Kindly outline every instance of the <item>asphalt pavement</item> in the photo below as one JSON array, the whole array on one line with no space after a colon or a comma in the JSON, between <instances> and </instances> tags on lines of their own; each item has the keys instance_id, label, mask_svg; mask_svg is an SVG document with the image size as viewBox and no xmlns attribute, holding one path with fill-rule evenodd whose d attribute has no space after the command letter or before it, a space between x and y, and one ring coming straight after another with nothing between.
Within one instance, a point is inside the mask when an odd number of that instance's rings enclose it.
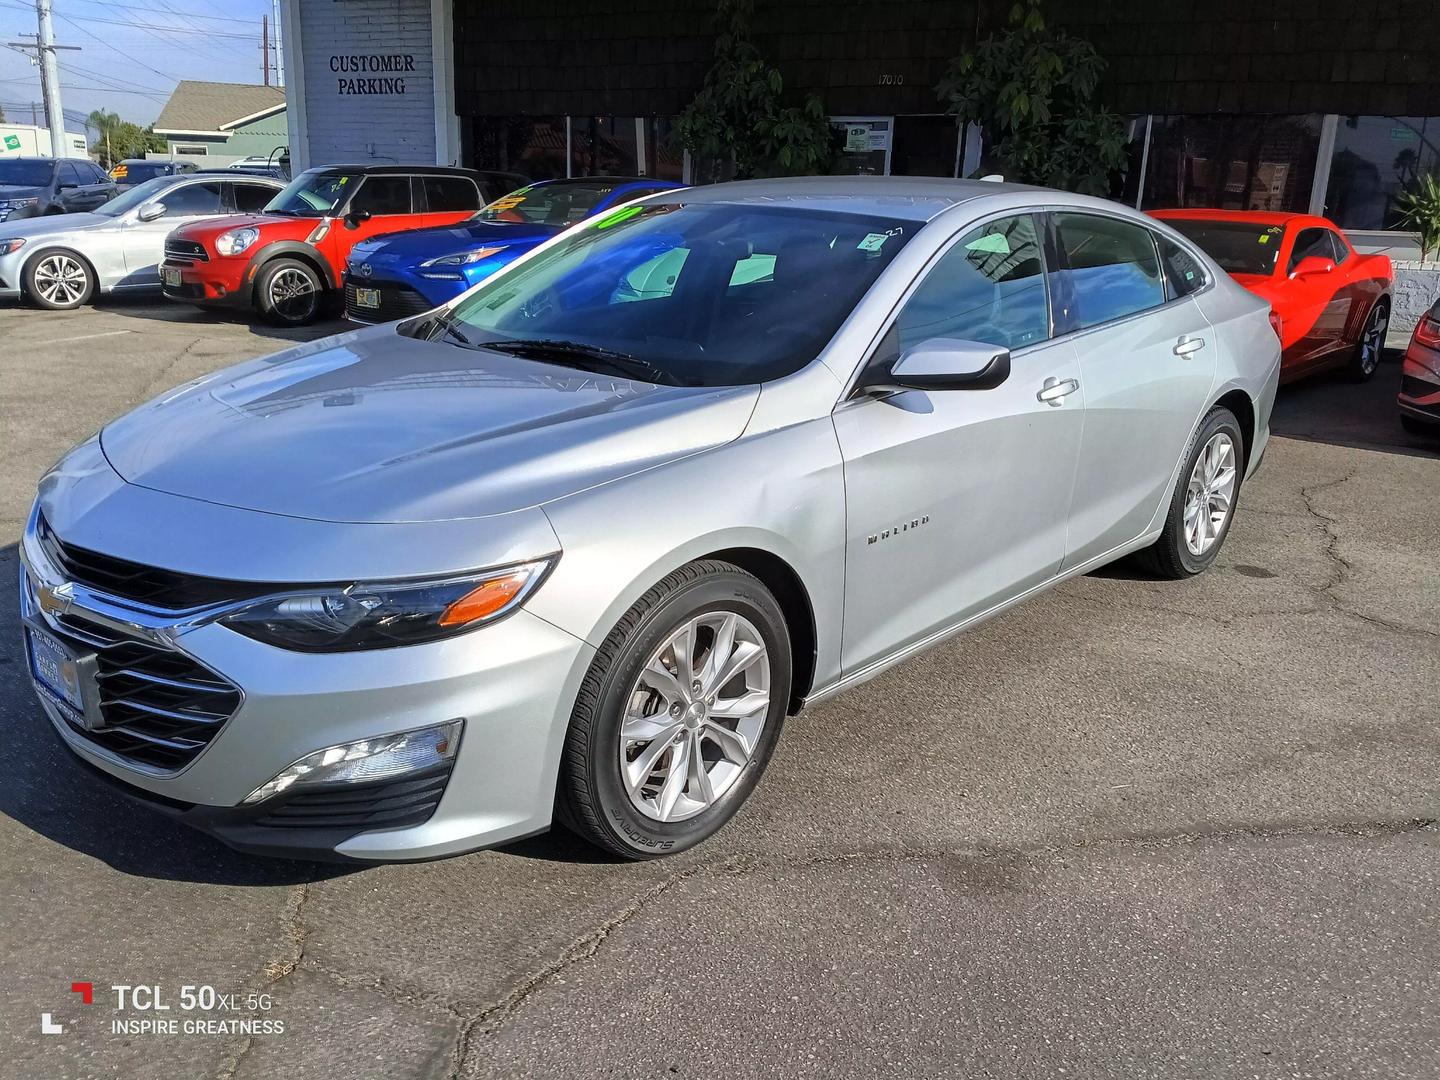
<instances>
[{"instance_id":1,"label":"asphalt pavement","mask_svg":"<svg viewBox=\"0 0 1440 1080\"><path fill-rule=\"evenodd\" d=\"M356 869L244 857L98 788L70 762L31 696L18 640L14 548L39 475L67 448L113 416L183 380L339 327L287 335L179 306L116 302L70 315L0 307L0 957L0 1075L20 1077L1127 1077L1436 1077L1440 1069L1440 527L1440 445L1404 435L1394 411L1395 357L1363 388L1325 377L1281 391L1274 441L1214 569L1189 583L1154 582L1121 565L1077 580L791 720L765 780L734 823L704 848L647 865L611 862L560 833L444 862ZM169 1011L116 1010L114 985L158 986ZM182 989L214 985L236 1008L185 1011ZM241 1032L224 1021L260 1017L272 1030ZM92 1003L70 987L91 982Z\"/></svg>"}]
</instances>

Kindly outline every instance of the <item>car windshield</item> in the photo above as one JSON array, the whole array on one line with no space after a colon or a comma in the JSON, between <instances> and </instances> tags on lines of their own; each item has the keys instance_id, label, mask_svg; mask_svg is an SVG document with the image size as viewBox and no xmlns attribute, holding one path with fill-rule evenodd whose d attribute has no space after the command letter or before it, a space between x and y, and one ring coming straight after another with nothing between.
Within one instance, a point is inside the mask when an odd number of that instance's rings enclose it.
<instances>
[{"instance_id":1,"label":"car windshield","mask_svg":"<svg viewBox=\"0 0 1440 1080\"><path fill-rule=\"evenodd\" d=\"M1283 234L1283 226L1230 221L1178 218L1164 218L1165 222L1195 243L1228 273L1270 276L1274 270Z\"/></svg>"},{"instance_id":2,"label":"car windshield","mask_svg":"<svg viewBox=\"0 0 1440 1080\"><path fill-rule=\"evenodd\" d=\"M127 189L115 198L110 200L92 212L107 217L118 217L170 187L173 181L169 176L155 178Z\"/></svg>"},{"instance_id":3,"label":"car windshield","mask_svg":"<svg viewBox=\"0 0 1440 1080\"><path fill-rule=\"evenodd\" d=\"M0 185L9 185L29 187L42 187L49 184L55 167L53 162L11 161L0 160Z\"/></svg>"},{"instance_id":4,"label":"car windshield","mask_svg":"<svg viewBox=\"0 0 1440 1080\"><path fill-rule=\"evenodd\" d=\"M813 361L916 228L914 223L863 215L787 207L722 204L663 204L620 208L484 284L428 326L461 345L494 349L548 362L671 385L720 386L752 384L788 375Z\"/></svg>"},{"instance_id":5,"label":"car windshield","mask_svg":"<svg viewBox=\"0 0 1440 1080\"><path fill-rule=\"evenodd\" d=\"M326 171L308 171L291 181L266 207L264 212L304 217L318 217L330 215L359 183L360 173L337 173Z\"/></svg>"},{"instance_id":6,"label":"car windshield","mask_svg":"<svg viewBox=\"0 0 1440 1080\"><path fill-rule=\"evenodd\" d=\"M476 220L492 222L546 224L564 227L582 220L590 214L599 203L615 189L616 184L599 182L566 182L520 188L488 204L475 215Z\"/></svg>"}]
</instances>

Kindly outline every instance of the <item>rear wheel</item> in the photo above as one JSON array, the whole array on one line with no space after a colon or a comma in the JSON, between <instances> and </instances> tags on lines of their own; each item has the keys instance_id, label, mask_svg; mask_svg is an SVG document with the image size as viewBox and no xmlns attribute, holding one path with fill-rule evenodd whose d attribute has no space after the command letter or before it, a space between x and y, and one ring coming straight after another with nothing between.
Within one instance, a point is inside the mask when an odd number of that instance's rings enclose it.
<instances>
[{"instance_id":1,"label":"rear wheel","mask_svg":"<svg viewBox=\"0 0 1440 1080\"><path fill-rule=\"evenodd\" d=\"M24 276L27 295L39 306L51 310L72 310L89 301L95 289L94 274L86 260L76 252L66 249L54 249L37 254L27 265Z\"/></svg>"},{"instance_id":2,"label":"rear wheel","mask_svg":"<svg viewBox=\"0 0 1440 1080\"><path fill-rule=\"evenodd\" d=\"M1161 577L1180 579L1200 573L1215 560L1231 525L1241 480L1243 456L1243 435L1234 414L1224 407L1217 407L1208 414L1196 433L1179 476L1162 533L1153 546L1140 554L1141 561Z\"/></svg>"},{"instance_id":3,"label":"rear wheel","mask_svg":"<svg viewBox=\"0 0 1440 1080\"><path fill-rule=\"evenodd\" d=\"M653 588L625 615L600 648L578 696L567 739L557 791L557 813L564 824L594 844L628 859L646 859L682 851L712 836L730 819L756 785L776 745L790 696L791 662L788 633L779 604L760 581L732 564L705 559L680 568Z\"/></svg>"},{"instance_id":4,"label":"rear wheel","mask_svg":"<svg viewBox=\"0 0 1440 1080\"><path fill-rule=\"evenodd\" d=\"M313 322L321 312L326 292L321 276L308 264L297 259L279 258L267 263L260 272L256 286L257 303L261 312L269 321L282 326L301 326Z\"/></svg>"},{"instance_id":5,"label":"rear wheel","mask_svg":"<svg viewBox=\"0 0 1440 1080\"><path fill-rule=\"evenodd\" d=\"M1388 323L1388 307L1382 299L1375 304L1368 316L1348 368L1351 379L1357 382L1368 381L1375 373L1383 351Z\"/></svg>"}]
</instances>

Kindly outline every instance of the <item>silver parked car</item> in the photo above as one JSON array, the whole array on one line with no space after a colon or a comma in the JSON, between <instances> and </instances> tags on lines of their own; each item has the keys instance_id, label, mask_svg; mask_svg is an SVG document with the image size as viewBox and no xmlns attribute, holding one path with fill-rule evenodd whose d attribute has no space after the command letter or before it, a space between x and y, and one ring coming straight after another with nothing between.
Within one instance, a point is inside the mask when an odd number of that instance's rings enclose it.
<instances>
[{"instance_id":1,"label":"silver parked car","mask_svg":"<svg viewBox=\"0 0 1440 1080\"><path fill-rule=\"evenodd\" d=\"M129 189L92 212L41 217L0 224L0 299L25 298L44 308L64 310L79 307L100 293L160 290L159 268L166 236L179 225L209 216L261 210L283 187L283 182L267 177L192 173L157 177Z\"/></svg>"},{"instance_id":2,"label":"silver parked car","mask_svg":"<svg viewBox=\"0 0 1440 1080\"><path fill-rule=\"evenodd\" d=\"M1281 352L1265 306L1167 226L1111 203L1039 189L957 181L811 177L680 190L621 208L559 236L437 312L305 345L196 380L111 423L45 476L23 539L22 599L31 672L51 722L72 751L130 794L249 851L386 861L450 855L536 833L558 818L606 850L637 859L683 850L718 830L756 786L787 716L1059 581L1138 551L1161 576L1184 578L1212 564L1230 527L1239 490L1265 450Z\"/></svg>"}]
</instances>

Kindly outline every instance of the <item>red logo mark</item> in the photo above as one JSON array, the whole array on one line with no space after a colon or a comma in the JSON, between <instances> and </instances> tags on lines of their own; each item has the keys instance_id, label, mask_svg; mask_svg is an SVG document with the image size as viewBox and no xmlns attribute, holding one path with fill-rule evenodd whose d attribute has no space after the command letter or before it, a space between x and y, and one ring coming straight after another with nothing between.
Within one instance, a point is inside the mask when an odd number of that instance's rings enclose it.
<instances>
[{"instance_id":1,"label":"red logo mark","mask_svg":"<svg viewBox=\"0 0 1440 1080\"><path fill-rule=\"evenodd\" d=\"M70 987L72 993L81 994L83 1002L87 1005L93 1003L93 984L90 982L73 982Z\"/></svg>"}]
</instances>

